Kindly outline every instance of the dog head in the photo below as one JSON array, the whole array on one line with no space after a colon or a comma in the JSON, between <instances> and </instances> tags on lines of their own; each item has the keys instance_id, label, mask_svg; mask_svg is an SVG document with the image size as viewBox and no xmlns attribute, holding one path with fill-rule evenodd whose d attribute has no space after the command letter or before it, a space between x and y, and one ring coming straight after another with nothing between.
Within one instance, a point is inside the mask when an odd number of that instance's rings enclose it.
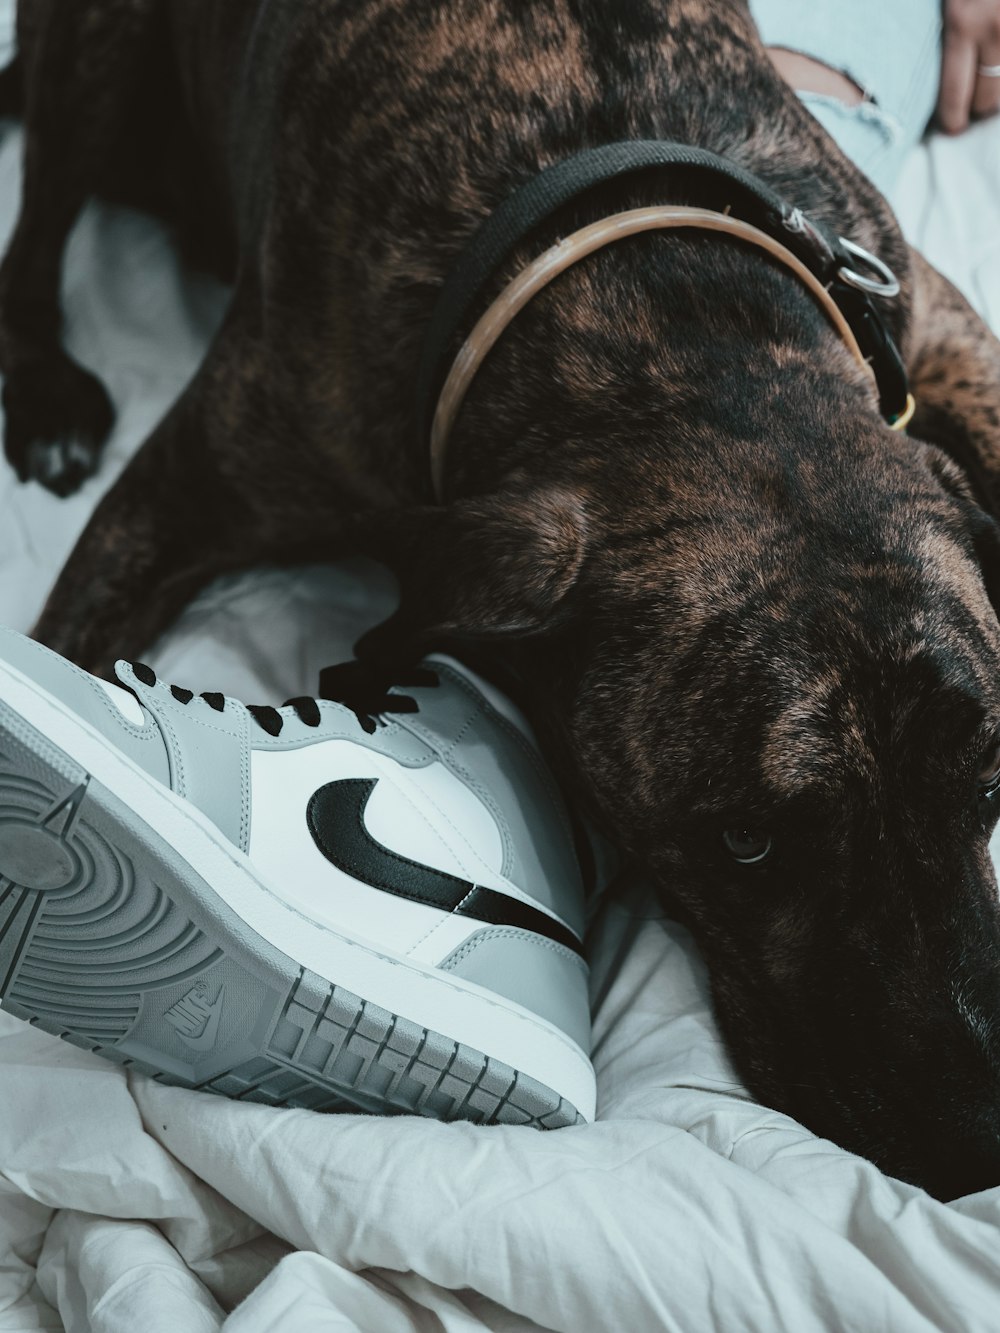
<instances>
[{"instance_id":1,"label":"dog head","mask_svg":"<svg viewBox=\"0 0 1000 1333\"><path fill-rule=\"evenodd\" d=\"M870 414L825 429L822 447L807 450L775 425L710 474L711 442L677 454L663 477L626 478L585 494L556 490L466 505L434 587L462 586L437 628L461 636L538 636L533 668L544 678L560 744L607 826L647 866L665 896L694 931L709 965L717 1014L737 1067L754 1095L901 1177L946 1198L1000 1183L1000 904L987 845L1000 807L1000 633L994 601L1000 582L999 529L977 506L960 470L939 451L890 432Z\"/></svg>"},{"instance_id":2,"label":"dog head","mask_svg":"<svg viewBox=\"0 0 1000 1333\"><path fill-rule=\"evenodd\" d=\"M999 567L996 525L977 508L958 471L943 455L876 427L854 435L849 468L835 446L798 463L790 449L760 453L691 503L684 521L642 526L642 545L619 532L599 603L605 610L591 637L573 718L574 744L604 812L692 926L709 964L717 1014L738 1068L754 1095L892 1172L946 1198L1000 1183L1000 903L987 845L1000 808L1000 630L993 600Z\"/></svg>"}]
</instances>

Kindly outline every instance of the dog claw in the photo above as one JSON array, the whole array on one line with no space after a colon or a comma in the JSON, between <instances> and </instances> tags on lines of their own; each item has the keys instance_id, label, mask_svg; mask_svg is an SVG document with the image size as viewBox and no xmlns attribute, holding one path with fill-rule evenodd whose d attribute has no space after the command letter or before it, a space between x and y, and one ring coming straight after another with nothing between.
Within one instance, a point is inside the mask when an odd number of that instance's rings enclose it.
<instances>
[{"instance_id":1,"label":"dog claw","mask_svg":"<svg viewBox=\"0 0 1000 1333\"><path fill-rule=\"evenodd\" d=\"M28 446L26 464L26 480L34 480L59 497L65 498L76 491L96 470L100 452L100 445L79 437L49 442L35 441Z\"/></svg>"}]
</instances>

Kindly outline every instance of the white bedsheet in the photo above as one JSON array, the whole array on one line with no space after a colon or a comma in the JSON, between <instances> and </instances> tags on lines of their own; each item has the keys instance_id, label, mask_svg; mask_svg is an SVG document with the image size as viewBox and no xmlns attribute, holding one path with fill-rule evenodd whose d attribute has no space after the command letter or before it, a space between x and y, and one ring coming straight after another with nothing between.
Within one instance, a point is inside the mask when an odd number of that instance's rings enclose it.
<instances>
[{"instance_id":1,"label":"white bedsheet","mask_svg":"<svg viewBox=\"0 0 1000 1333\"><path fill-rule=\"evenodd\" d=\"M1000 1326L1000 1188L944 1206L747 1099L734 1078L711 1017L701 963L683 929L654 920L639 898L632 906L607 906L591 930L599 1121L554 1133L276 1110L160 1087L0 1015L0 1330L61 1329L137 1333L310 1333L314 1330L408 1331L666 1329L810 1333L814 1330L997 1330ZM182 276L162 232L146 218L94 207L70 245L65 284L69 343L106 378L119 409L119 425L99 476L68 502L18 484L0 464L0 621L25 630L97 498L190 374L225 297L217 287ZM360 627L384 614L393 592L379 571L359 563L334 570L259 571L210 589L151 656L168 678L266 703L311 690L319 667L346 655ZM955 141L936 140L912 159L897 200L909 232L1000 326L1000 125L998 121ZM19 131L9 128L0 143L0 231L9 225L16 205Z\"/></svg>"}]
</instances>

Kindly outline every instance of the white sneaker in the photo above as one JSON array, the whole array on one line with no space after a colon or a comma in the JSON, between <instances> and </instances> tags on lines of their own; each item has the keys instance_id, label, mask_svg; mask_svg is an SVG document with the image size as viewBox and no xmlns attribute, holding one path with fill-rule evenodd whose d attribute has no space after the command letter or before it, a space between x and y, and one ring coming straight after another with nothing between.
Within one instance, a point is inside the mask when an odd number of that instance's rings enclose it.
<instances>
[{"instance_id":1,"label":"white sneaker","mask_svg":"<svg viewBox=\"0 0 1000 1333\"><path fill-rule=\"evenodd\" d=\"M417 687L393 694L394 712L372 721L328 700L298 699L277 710L165 685L143 664L117 664L122 688L93 678L36 643L0 629L0 994L4 1008L67 1040L167 1082L266 1103L324 1109L350 1108L557 1127L593 1118L596 1088L590 1063L587 976L580 949L584 904L570 821L525 721L497 691L449 658L432 658Z\"/></svg>"}]
</instances>

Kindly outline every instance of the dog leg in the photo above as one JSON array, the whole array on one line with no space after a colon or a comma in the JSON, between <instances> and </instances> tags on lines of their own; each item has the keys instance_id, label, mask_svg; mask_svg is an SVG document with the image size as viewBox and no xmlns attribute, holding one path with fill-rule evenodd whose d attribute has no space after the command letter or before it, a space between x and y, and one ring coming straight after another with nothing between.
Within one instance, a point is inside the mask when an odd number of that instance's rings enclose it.
<instances>
[{"instance_id":1,"label":"dog leg","mask_svg":"<svg viewBox=\"0 0 1000 1333\"><path fill-rule=\"evenodd\" d=\"M264 335L259 298L240 286L198 374L98 506L59 577L33 633L40 640L93 673L106 673L117 657L140 657L205 583L220 574L261 562L296 563L344 554L345 518L360 507L334 465L319 449L297 449L310 430L310 405L301 401L300 382L280 359L299 342L281 326L273 340ZM257 289L252 273L245 286Z\"/></svg>"},{"instance_id":2,"label":"dog leg","mask_svg":"<svg viewBox=\"0 0 1000 1333\"><path fill-rule=\"evenodd\" d=\"M251 562L260 523L240 498L245 493L266 506L268 493L257 477L232 476L243 460L233 442L251 442L256 430L269 428L259 401L249 410L245 367L251 382L258 366L237 294L197 376L149 437L94 512L52 590L33 634L42 642L97 675L108 671L116 658L140 656L203 585L220 572Z\"/></svg>"},{"instance_id":3,"label":"dog leg","mask_svg":"<svg viewBox=\"0 0 1000 1333\"><path fill-rule=\"evenodd\" d=\"M1000 518L1000 343L951 283L914 251L913 256L914 301L909 370L917 410L909 429L912 435L938 445L965 468L986 511Z\"/></svg>"},{"instance_id":4,"label":"dog leg","mask_svg":"<svg viewBox=\"0 0 1000 1333\"><path fill-rule=\"evenodd\" d=\"M227 567L225 534L231 530L233 500L204 460L204 405L197 390L189 390L176 404L98 506L52 590L34 632L36 638L96 675L107 672L117 657L139 657L204 583Z\"/></svg>"},{"instance_id":5,"label":"dog leg","mask_svg":"<svg viewBox=\"0 0 1000 1333\"><path fill-rule=\"evenodd\" d=\"M0 273L0 367L4 373L5 451L21 480L36 479L59 496L71 493L93 472L114 416L109 396L100 381L66 354L60 343L60 275L64 244L85 200L92 191L101 162L143 69L143 49L151 16L159 0L101 0L97 3L68 4L63 0L32 0L29 15L19 25L22 43L30 32L30 49L19 54L25 69L25 147L23 197L19 218Z\"/></svg>"}]
</instances>

